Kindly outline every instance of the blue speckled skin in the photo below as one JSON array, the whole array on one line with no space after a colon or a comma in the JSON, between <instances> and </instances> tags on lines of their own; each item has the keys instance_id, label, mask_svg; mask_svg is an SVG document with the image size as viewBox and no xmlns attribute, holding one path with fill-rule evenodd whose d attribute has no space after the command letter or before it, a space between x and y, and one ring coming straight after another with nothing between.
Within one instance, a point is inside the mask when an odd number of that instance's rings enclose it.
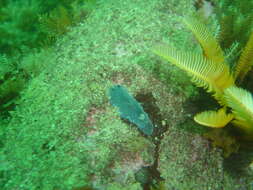
<instances>
[{"instance_id":1,"label":"blue speckled skin","mask_svg":"<svg viewBox=\"0 0 253 190\"><path fill-rule=\"evenodd\" d=\"M128 120L138 126L138 127L143 133L147 135L151 135L153 132L153 125L147 114L143 109L141 105L136 101L134 97L130 95L126 88L120 85L115 85L109 89L110 102L111 104L119 109L120 115L123 118Z\"/></svg>"}]
</instances>

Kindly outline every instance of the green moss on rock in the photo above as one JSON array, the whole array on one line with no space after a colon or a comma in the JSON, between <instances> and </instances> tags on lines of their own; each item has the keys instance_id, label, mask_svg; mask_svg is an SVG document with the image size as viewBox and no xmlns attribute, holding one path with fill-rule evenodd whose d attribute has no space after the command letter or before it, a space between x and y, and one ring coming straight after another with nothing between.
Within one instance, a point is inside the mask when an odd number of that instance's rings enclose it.
<instances>
[{"instance_id":1,"label":"green moss on rock","mask_svg":"<svg viewBox=\"0 0 253 190\"><path fill-rule=\"evenodd\" d=\"M222 153L220 149L212 148L210 143L205 139L197 134L190 133L180 129L180 125L175 127L171 127L165 134L160 148L159 169L161 175L165 180L165 185L167 189L190 190L218 190L222 189L227 190L235 190L246 187L246 184L240 183L232 178L224 168ZM188 124L187 128L195 124Z\"/></svg>"}]
</instances>

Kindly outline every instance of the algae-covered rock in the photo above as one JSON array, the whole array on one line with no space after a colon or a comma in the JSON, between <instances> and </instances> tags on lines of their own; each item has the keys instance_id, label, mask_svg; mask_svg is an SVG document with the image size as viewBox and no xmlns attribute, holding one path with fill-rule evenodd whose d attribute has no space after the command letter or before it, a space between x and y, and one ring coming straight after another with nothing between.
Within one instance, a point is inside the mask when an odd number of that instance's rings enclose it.
<instances>
[{"instance_id":1,"label":"algae-covered rock","mask_svg":"<svg viewBox=\"0 0 253 190\"><path fill-rule=\"evenodd\" d=\"M216 151L210 152L210 148L208 142L204 140L199 136L190 135L187 133L174 129L168 129L170 130L166 133L161 145L159 165L159 170L163 178L165 179L167 188L170 189L190 190L197 189L201 190L210 188L211 189L217 189L221 188L221 181L223 177L222 170L222 159L220 154Z\"/></svg>"},{"instance_id":2,"label":"algae-covered rock","mask_svg":"<svg viewBox=\"0 0 253 190\"><path fill-rule=\"evenodd\" d=\"M222 156L222 151L216 148L212 148L210 142L197 134L190 133L180 129L180 126L170 128L164 135L160 148L160 152L159 165L158 169L161 173L161 175L165 180L165 185L167 189L184 190L230 190L247 189L245 184L236 182L226 171L224 168L224 160ZM189 124L188 122L187 127L194 127L194 124Z\"/></svg>"},{"instance_id":3,"label":"algae-covered rock","mask_svg":"<svg viewBox=\"0 0 253 190\"><path fill-rule=\"evenodd\" d=\"M82 150L86 153L86 163L92 171L88 172L90 176L92 187L100 189L110 189L108 184L114 183L114 185L124 186L126 187L131 184L135 184L139 183L135 179L134 174L143 167L152 165L154 161L154 146L151 141L141 136L137 130L133 130L121 121L120 118L116 117L115 112L110 111L110 109L102 110L97 109L98 110L92 109L90 113L86 119L86 123L84 125L86 128L86 134L80 136L77 140L83 142Z\"/></svg>"}]
</instances>

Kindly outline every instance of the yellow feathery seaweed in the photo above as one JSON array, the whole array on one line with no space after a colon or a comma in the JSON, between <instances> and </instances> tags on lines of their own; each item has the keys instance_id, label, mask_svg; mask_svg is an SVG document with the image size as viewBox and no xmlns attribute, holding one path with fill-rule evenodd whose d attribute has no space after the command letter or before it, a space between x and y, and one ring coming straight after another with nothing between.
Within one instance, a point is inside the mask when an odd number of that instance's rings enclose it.
<instances>
[{"instance_id":1,"label":"yellow feathery seaweed","mask_svg":"<svg viewBox=\"0 0 253 190\"><path fill-rule=\"evenodd\" d=\"M224 108L220 109L217 111L206 111L198 114L193 118L197 123L214 128L221 128L225 126L230 122L240 129L245 132L244 137L252 141L253 137L253 98L250 92L235 86L235 79L238 78L242 80L253 65L253 31L244 49L234 72L231 72L229 66L225 62L224 54L220 46L205 25L196 19L185 19L184 22L187 27L191 30L199 42L203 50L203 54L189 52L179 51L172 47L164 45L158 45L153 50L154 53L162 57L183 70L192 77L192 81L199 87L205 88L207 92L211 92L218 101ZM233 113L226 113L226 107L230 107Z\"/></svg>"},{"instance_id":2,"label":"yellow feathery seaweed","mask_svg":"<svg viewBox=\"0 0 253 190\"><path fill-rule=\"evenodd\" d=\"M248 41L240 57L237 65L235 71L235 80L238 76L240 82L242 81L248 72L251 68L253 64L253 32L252 32Z\"/></svg>"},{"instance_id":3,"label":"yellow feathery seaweed","mask_svg":"<svg viewBox=\"0 0 253 190\"><path fill-rule=\"evenodd\" d=\"M227 125L233 118L234 117L233 114L227 114L225 108L222 108L217 111L205 111L198 114L194 117L194 120L198 123L205 126L216 128L221 128Z\"/></svg>"},{"instance_id":4,"label":"yellow feathery seaweed","mask_svg":"<svg viewBox=\"0 0 253 190\"><path fill-rule=\"evenodd\" d=\"M218 42L208 28L202 23L196 19L192 18L190 19L183 19L184 24L192 31L196 39L197 39L201 46L203 50L203 53L206 58L211 60L215 62L220 62L218 63L224 62L224 54Z\"/></svg>"},{"instance_id":5,"label":"yellow feathery seaweed","mask_svg":"<svg viewBox=\"0 0 253 190\"><path fill-rule=\"evenodd\" d=\"M232 111L234 115L235 119L232 123L234 124L248 133L253 133L253 99L251 93L241 88L235 87L237 86L233 86L228 88L224 91L225 101L226 101L228 106L232 108Z\"/></svg>"},{"instance_id":6,"label":"yellow feathery seaweed","mask_svg":"<svg viewBox=\"0 0 253 190\"><path fill-rule=\"evenodd\" d=\"M154 53L164 58L177 66L188 73L192 78L194 83L199 87L203 87L209 92L214 92L215 98L223 104L221 97L224 89L230 86L234 83L233 77L230 75L229 68L226 64L221 63L212 61L207 59L200 54L193 53L189 52L182 52L178 51L174 48L166 46L161 45L154 48Z\"/></svg>"}]
</instances>

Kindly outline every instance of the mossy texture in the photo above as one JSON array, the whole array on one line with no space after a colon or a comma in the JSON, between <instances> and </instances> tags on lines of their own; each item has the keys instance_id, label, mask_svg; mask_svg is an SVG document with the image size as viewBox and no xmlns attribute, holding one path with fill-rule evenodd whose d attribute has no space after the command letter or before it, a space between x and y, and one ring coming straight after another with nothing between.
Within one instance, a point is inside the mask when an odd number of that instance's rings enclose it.
<instances>
[{"instance_id":1,"label":"mossy texture","mask_svg":"<svg viewBox=\"0 0 253 190\"><path fill-rule=\"evenodd\" d=\"M243 180L239 180L239 178L233 178L229 172L224 169L224 162L221 149L213 148L208 140L204 139L198 134L193 134L187 133L179 128L182 126L177 126L175 127L170 127L168 131L163 135L165 136L160 147L159 170L161 172L161 176L165 179L165 185L167 189L186 190L236 190L241 189L250 190L250 185ZM187 122L187 128L192 127L193 123L192 124Z\"/></svg>"},{"instance_id":2,"label":"mossy texture","mask_svg":"<svg viewBox=\"0 0 253 190\"><path fill-rule=\"evenodd\" d=\"M170 189L191 190L196 189L219 189L221 186L220 180L222 179L220 172L222 172L222 160L218 152L213 153L214 159L210 161L210 154L212 154L208 152L208 143L202 140L201 137L191 137L183 132L169 131L166 135L161 146L160 158L159 169L162 175L165 179L167 188ZM215 176L218 179L214 179ZM184 138L184 145L183 143Z\"/></svg>"}]
</instances>

